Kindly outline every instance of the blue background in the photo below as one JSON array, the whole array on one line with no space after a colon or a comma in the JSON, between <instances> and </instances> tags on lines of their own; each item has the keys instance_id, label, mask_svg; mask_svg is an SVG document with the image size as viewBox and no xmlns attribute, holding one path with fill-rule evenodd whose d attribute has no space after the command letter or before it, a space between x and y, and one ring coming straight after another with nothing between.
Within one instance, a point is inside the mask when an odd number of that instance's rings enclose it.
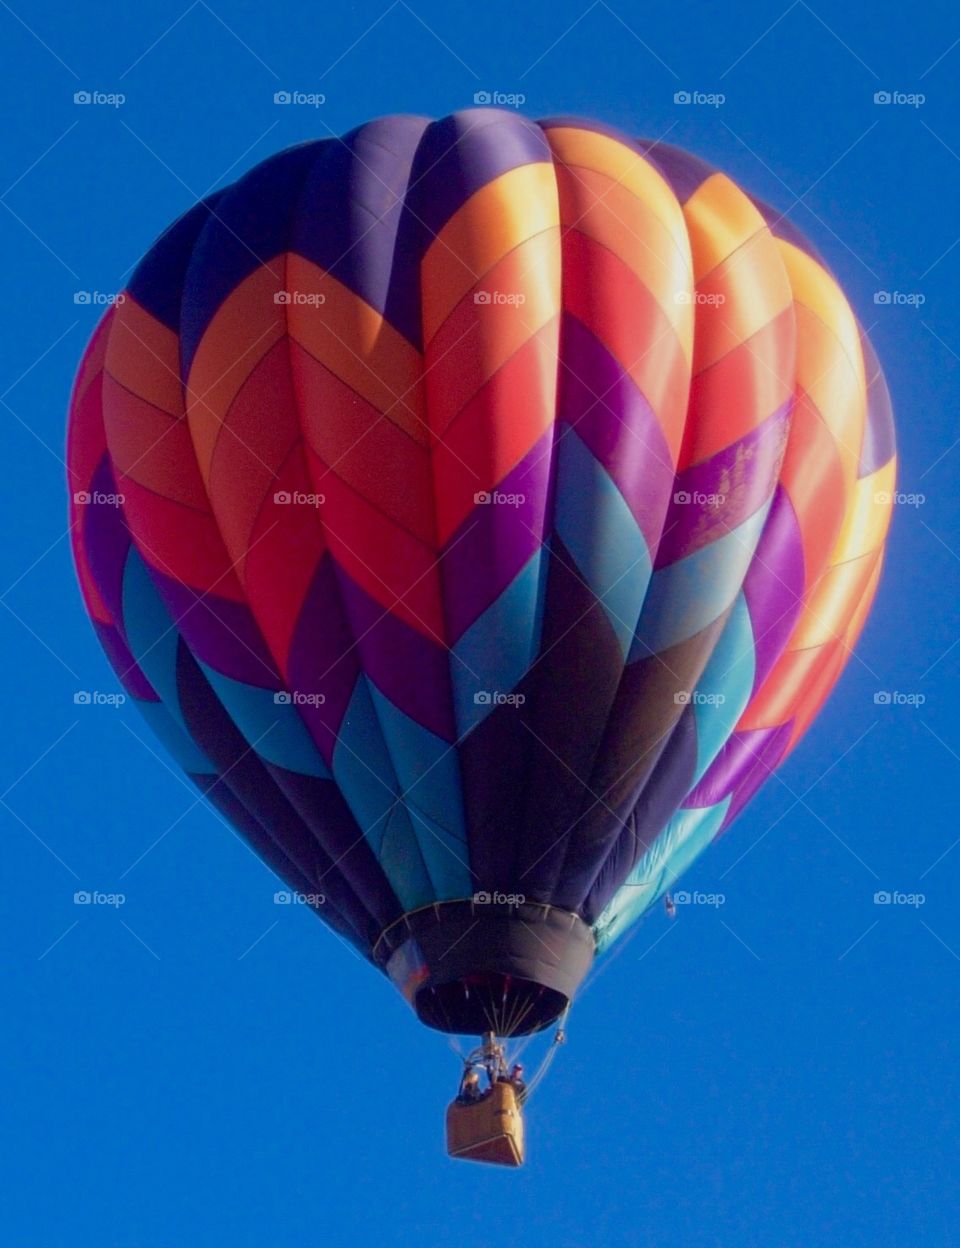
<instances>
[{"instance_id":1,"label":"blue background","mask_svg":"<svg viewBox=\"0 0 960 1248\"><path fill-rule=\"evenodd\" d=\"M554 3L292 5L239 2L65 4L18 0L0 8L4 132L0 240L7 289L0 357L4 451L0 618L7 726L0 752L5 878L0 946L3 1003L0 1240L14 1246L324 1245L491 1242L541 1244L841 1245L956 1244L958 917L958 598L960 515L957 379L960 16L954 4ZM570 1040L529 1108L530 1164L517 1174L464 1166L442 1155L442 1113L459 1068L444 1039L420 1029L400 998L301 907L275 905L272 877L171 772L131 707L74 706L76 690L116 691L74 587L65 528L64 415L72 373L101 309L75 293L116 291L154 235L205 191L281 147L394 111L446 114L490 90L523 94L531 116L579 112L693 149L784 210L815 240L846 286L887 367L899 423L902 491L924 497L896 507L887 573L865 638L814 732L685 883L726 897L723 907L683 906L672 924L657 910L591 983L570 1020ZM79 889L124 892L123 907L74 905ZM282 90L325 93L322 108L273 104ZM75 91L123 92L123 106L73 104ZM923 106L874 104L875 91L924 92ZM924 894L923 905L875 905L876 890ZM722 107L673 103L682 90L725 94ZM878 691L923 695L923 705L874 703ZM924 296L924 302L875 304L879 290Z\"/></svg>"}]
</instances>

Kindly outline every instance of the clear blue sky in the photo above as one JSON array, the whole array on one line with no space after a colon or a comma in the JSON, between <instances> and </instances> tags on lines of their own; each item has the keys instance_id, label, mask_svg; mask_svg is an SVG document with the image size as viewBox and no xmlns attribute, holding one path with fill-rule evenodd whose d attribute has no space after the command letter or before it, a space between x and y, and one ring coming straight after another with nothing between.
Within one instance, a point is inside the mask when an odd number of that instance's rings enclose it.
<instances>
[{"instance_id":1,"label":"clear blue sky","mask_svg":"<svg viewBox=\"0 0 960 1248\"><path fill-rule=\"evenodd\" d=\"M960 14L948 3L605 4L605 0L329 5L219 1L80 4L0 3L4 133L0 246L7 291L0 357L5 475L0 570L7 726L0 748L3 834L0 1239L15 1248L162 1248L492 1242L556 1245L955 1245L959 1211L956 1187L960 851L954 794L960 776L958 394L960 251ZM280 148L387 112L450 113L483 90L523 94L531 116L579 112L693 149L790 214L814 238L848 290L886 365L898 417L902 490L925 500L897 507L885 580L861 647L816 729L725 839L696 865L688 885L726 896L722 908L684 907L671 925L658 910L593 983L570 1019L570 1041L529 1110L530 1165L504 1174L445 1160L441 1114L459 1067L443 1038L422 1030L397 995L302 908L275 906L272 877L172 774L132 709L73 705L76 689L117 689L83 614L65 539L63 417L73 370L99 309L74 302L75 291L113 292L154 235L209 188ZM74 905L77 889L125 893L123 908ZM325 94L323 107L274 105L282 90ZM923 905L874 905L876 890L924 894ZM682 90L726 95L719 108L673 103ZM123 106L73 104L76 91L125 94ZM877 91L925 94L923 105L873 103ZM875 705L878 690L924 696L923 704ZM876 305L878 290L925 298Z\"/></svg>"}]
</instances>

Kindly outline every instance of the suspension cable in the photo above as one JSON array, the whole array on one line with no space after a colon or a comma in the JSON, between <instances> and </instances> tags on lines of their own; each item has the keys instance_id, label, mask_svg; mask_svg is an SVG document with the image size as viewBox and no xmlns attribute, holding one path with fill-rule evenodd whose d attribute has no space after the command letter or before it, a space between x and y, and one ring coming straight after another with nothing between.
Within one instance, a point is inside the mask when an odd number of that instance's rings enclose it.
<instances>
[{"instance_id":1,"label":"suspension cable","mask_svg":"<svg viewBox=\"0 0 960 1248\"><path fill-rule=\"evenodd\" d=\"M539 1067L526 1086L523 1099L525 1104L528 1102L533 1092L547 1073L558 1049L566 1040L565 1024L571 1006L569 1002L557 1021L557 1027L552 1041Z\"/></svg>"}]
</instances>

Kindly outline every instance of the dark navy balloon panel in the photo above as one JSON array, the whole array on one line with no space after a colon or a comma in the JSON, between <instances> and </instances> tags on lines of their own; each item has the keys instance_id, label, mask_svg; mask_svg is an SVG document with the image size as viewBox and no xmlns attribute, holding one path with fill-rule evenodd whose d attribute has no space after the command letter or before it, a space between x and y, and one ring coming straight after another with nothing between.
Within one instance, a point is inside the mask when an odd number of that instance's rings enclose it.
<instances>
[{"instance_id":1,"label":"dark navy balloon panel","mask_svg":"<svg viewBox=\"0 0 960 1248\"><path fill-rule=\"evenodd\" d=\"M533 120L482 109L440 120L395 116L276 155L184 216L157 242L95 334L76 378L68 449L76 564L88 611L119 677L179 765L290 886L312 897L317 913L392 977L430 1024L451 1030L480 1017L462 1005L495 978L519 1031L558 1012L592 957L637 919L729 823L802 736L833 687L863 627L879 579L896 469L889 397L878 362L835 280L795 228L697 158L580 119Z\"/></svg>"}]
</instances>

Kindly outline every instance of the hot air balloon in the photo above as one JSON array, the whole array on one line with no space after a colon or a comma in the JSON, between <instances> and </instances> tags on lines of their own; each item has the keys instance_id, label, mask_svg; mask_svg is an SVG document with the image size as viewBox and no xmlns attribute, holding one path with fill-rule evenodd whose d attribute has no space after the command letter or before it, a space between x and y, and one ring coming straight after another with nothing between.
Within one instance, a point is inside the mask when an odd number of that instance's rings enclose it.
<instances>
[{"instance_id":1,"label":"hot air balloon","mask_svg":"<svg viewBox=\"0 0 960 1248\"><path fill-rule=\"evenodd\" d=\"M890 399L874 350L834 278L794 225L695 156L581 119L529 120L512 112L478 108L439 120L397 115L279 153L193 207L154 244L96 330L78 371L69 420L69 482L75 561L86 608L120 681L181 768L284 881L402 992L427 1027L487 1037L480 1058L489 1063L500 1039L544 1029L564 1014L596 957L634 924L728 825L803 736L838 678L865 623L879 581L896 467Z\"/></svg>"}]
</instances>

